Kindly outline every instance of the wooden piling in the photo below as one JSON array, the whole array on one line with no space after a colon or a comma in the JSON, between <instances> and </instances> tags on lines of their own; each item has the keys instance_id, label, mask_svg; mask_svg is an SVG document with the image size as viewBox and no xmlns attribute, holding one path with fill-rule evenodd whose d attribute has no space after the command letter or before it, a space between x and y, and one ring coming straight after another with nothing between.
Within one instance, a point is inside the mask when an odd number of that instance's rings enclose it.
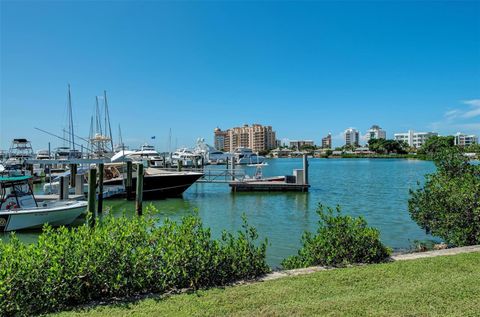
<instances>
[{"instance_id":1,"label":"wooden piling","mask_svg":"<svg viewBox=\"0 0 480 317\"><path fill-rule=\"evenodd\" d=\"M177 171L179 171L179 173L182 169L182 164L183 164L181 160L178 160L177 163Z\"/></svg>"},{"instance_id":2,"label":"wooden piling","mask_svg":"<svg viewBox=\"0 0 480 317\"><path fill-rule=\"evenodd\" d=\"M65 186L64 185L65 181L65 177L63 176L61 176L59 180L59 200L63 200L64 198L65 193L64 195Z\"/></svg>"},{"instance_id":3,"label":"wooden piling","mask_svg":"<svg viewBox=\"0 0 480 317\"><path fill-rule=\"evenodd\" d=\"M75 183L75 195L84 195L84 180L83 175L80 175L78 174L74 177L76 178Z\"/></svg>"},{"instance_id":4,"label":"wooden piling","mask_svg":"<svg viewBox=\"0 0 480 317\"><path fill-rule=\"evenodd\" d=\"M127 198L127 200L132 200L132 163L131 161L127 161L127 177L125 186Z\"/></svg>"},{"instance_id":5,"label":"wooden piling","mask_svg":"<svg viewBox=\"0 0 480 317\"><path fill-rule=\"evenodd\" d=\"M143 191L143 187L144 171L143 164L139 163L138 165L137 163L137 169L136 190L136 212L138 216L141 216L143 212L142 209Z\"/></svg>"},{"instance_id":6,"label":"wooden piling","mask_svg":"<svg viewBox=\"0 0 480 317\"><path fill-rule=\"evenodd\" d=\"M88 200L88 204L87 211L88 215L87 218L90 222L89 224L92 228L95 224L96 215L95 208L96 184L96 169L92 167L89 171L89 175Z\"/></svg>"},{"instance_id":7,"label":"wooden piling","mask_svg":"<svg viewBox=\"0 0 480 317\"><path fill-rule=\"evenodd\" d=\"M77 165L75 164L71 164L69 165L70 173L70 185L73 189L75 186L77 170Z\"/></svg>"},{"instance_id":8,"label":"wooden piling","mask_svg":"<svg viewBox=\"0 0 480 317\"><path fill-rule=\"evenodd\" d=\"M99 162L98 167L98 209L98 213L102 213L103 211L103 189L104 169L104 164Z\"/></svg>"}]
</instances>

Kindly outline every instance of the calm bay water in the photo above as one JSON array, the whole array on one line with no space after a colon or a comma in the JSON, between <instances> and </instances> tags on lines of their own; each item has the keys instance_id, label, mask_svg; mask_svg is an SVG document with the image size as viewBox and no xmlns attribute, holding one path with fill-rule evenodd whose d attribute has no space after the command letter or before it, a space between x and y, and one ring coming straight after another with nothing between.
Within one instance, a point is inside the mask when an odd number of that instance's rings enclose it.
<instances>
[{"instance_id":1,"label":"calm bay water","mask_svg":"<svg viewBox=\"0 0 480 317\"><path fill-rule=\"evenodd\" d=\"M407 207L409 189L417 187L417 181L422 182L425 174L433 172L435 168L432 162L400 159L309 159L310 167L309 179L311 186L310 193L231 193L228 184L195 184L185 192L182 199L169 199L144 203L154 205L158 210L159 221L165 218L179 219L183 216L193 214L196 209L206 226L211 228L214 236L218 237L223 229L233 232L240 229L242 224L241 215L245 213L250 224L256 227L261 238L267 237L269 242L267 253L269 263L277 267L284 257L294 254L299 247L302 233L306 230L314 231L318 218L315 211L319 202L331 206L340 205L345 213L364 216L370 225L378 228L381 232L382 242L396 249L407 249L413 240L430 238L410 218ZM301 159L271 159L263 170L264 176L271 176L291 174L294 168L302 168ZM122 200L110 200L105 203L116 216L124 212L133 216L133 203ZM22 239L28 241L34 240L38 232L17 233ZM255 169L246 167L248 173L252 175Z\"/></svg>"}]
</instances>

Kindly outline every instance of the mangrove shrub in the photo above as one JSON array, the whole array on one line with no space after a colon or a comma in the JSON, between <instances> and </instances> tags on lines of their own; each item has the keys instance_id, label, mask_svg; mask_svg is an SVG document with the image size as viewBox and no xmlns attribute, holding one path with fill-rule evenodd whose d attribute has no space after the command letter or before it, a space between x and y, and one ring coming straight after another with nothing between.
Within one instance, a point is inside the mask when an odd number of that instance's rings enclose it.
<instances>
[{"instance_id":1,"label":"mangrove shrub","mask_svg":"<svg viewBox=\"0 0 480 317\"><path fill-rule=\"evenodd\" d=\"M158 227L152 217L119 217L107 216L93 228L83 225L76 228L53 228L46 226L35 244L24 244L13 234L9 242L0 242L0 315L28 315L48 312L98 299L105 299L149 292L164 293L172 290L188 288L195 289L226 284L241 279L250 279L268 272L269 268L265 261L266 249L266 242L256 244L257 232L245 222L243 229L235 235L224 232L219 240L212 239L210 230L203 227L201 220L196 216L185 217L179 222L167 220Z\"/></svg>"},{"instance_id":2,"label":"mangrove shrub","mask_svg":"<svg viewBox=\"0 0 480 317\"><path fill-rule=\"evenodd\" d=\"M470 164L467 158L462 155L460 150L456 148L450 148L442 151L435 156L436 172L425 176L425 182L423 186L414 191L410 190L409 211L413 220L428 233L441 238L447 243L458 246L480 244L480 166Z\"/></svg>"},{"instance_id":3,"label":"mangrove shrub","mask_svg":"<svg viewBox=\"0 0 480 317\"><path fill-rule=\"evenodd\" d=\"M354 217L341 214L341 210L338 205L335 209L320 205L317 212L320 217L316 234L306 231L302 237L302 246L297 255L289 257L283 260L282 266L287 269L299 268L317 265L328 266L340 266L348 264L361 263L376 263L384 261L390 256L391 250L382 244L380 240L380 234L378 230L368 226L366 221L361 217Z\"/></svg>"}]
</instances>

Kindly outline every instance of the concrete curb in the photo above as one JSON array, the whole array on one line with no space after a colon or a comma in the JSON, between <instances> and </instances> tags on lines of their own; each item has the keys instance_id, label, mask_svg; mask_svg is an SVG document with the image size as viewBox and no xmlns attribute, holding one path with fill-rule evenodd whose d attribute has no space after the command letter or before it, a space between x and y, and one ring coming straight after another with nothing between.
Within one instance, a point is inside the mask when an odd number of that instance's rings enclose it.
<instances>
[{"instance_id":1,"label":"concrete curb","mask_svg":"<svg viewBox=\"0 0 480 317\"><path fill-rule=\"evenodd\" d=\"M476 245L474 246L470 246L438 250L395 255L391 257L391 261L404 261L441 256L445 256L476 252L480 252L480 245ZM315 266L311 267L289 270L278 271L270 273L257 280L259 281L268 281L291 276L295 276L304 275L327 270L338 269L334 267Z\"/></svg>"}]
</instances>

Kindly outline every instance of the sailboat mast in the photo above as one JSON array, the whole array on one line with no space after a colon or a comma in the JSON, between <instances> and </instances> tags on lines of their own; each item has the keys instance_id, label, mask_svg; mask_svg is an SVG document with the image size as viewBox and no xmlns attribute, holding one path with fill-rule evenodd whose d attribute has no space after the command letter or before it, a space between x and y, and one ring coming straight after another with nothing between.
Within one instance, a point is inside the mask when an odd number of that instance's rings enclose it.
<instances>
[{"instance_id":1,"label":"sailboat mast","mask_svg":"<svg viewBox=\"0 0 480 317\"><path fill-rule=\"evenodd\" d=\"M114 147L113 144L113 138L111 128L109 113L108 104L107 99L106 90L104 90L104 94L105 112L105 133L107 133L107 123L108 125L108 129L111 146L112 152Z\"/></svg>"},{"instance_id":2,"label":"sailboat mast","mask_svg":"<svg viewBox=\"0 0 480 317\"><path fill-rule=\"evenodd\" d=\"M170 127L169 132L169 137L168 148L168 152L171 153L171 146L172 132Z\"/></svg>"},{"instance_id":3,"label":"sailboat mast","mask_svg":"<svg viewBox=\"0 0 480 317\"><path fill-rule=\"evenodd\" d=\"M68 84L68 104L69 124L69 140L70 144L69 145L71 149L75 150L74 134L73 117L72 111L71 96L70 84Z\"/></svg>"},{"instance_id":4,"label":"sailboat mast","mask_svg":"<svg viewBox=\"0 0 480 317\"><path fill-rule=\"evenodd\" d=\"M90 123L89 140L89 147L91 152L93 152L94 149L92 148L94 147L93 144L94 133L93 129L94 124L93 123L93 116L92 114Z\"/></svg>"},{"instance_id":5,"label":"sailboat mast","mask_svg":"<svg viewBox=\"0 0 480 317\"><path fill-rule=\"evenodd\" d=\"M104 134L102 132L101 120L101 118L98 101L98 96L96 96L96 133L100 134L100 135Z\"/></svg>"}]
</instances>

